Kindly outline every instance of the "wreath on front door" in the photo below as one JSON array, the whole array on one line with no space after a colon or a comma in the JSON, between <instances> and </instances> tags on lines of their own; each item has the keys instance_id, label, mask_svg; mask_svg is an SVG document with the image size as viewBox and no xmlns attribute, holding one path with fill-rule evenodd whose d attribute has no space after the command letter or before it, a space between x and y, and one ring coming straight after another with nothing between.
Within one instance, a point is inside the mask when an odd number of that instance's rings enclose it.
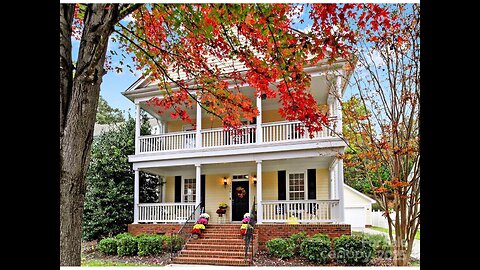
<instances>
[{"instance_id":1,"label":"wreath on front door","mask_svg":"<svg viewBox=\"0 0 480 270\"><path fill-rule=\"evenodd\" d=\"M235 191L236 196L241 199L245 197L244 196L246 195L246 190L242 187L237 187Z\"/></svg>"}]
</instances>

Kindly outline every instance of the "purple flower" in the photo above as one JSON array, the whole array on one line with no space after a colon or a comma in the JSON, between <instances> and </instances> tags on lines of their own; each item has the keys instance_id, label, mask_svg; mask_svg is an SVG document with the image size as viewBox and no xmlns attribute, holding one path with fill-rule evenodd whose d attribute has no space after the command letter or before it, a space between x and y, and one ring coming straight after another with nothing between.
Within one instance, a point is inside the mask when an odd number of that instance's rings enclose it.
<instances>
[{"instance_id":1,"label":"purple flower","mask_svg":"<svg viewBox=\"0 0 480 270\"><path fill-rule=\"evenodd\" d=\"M250 218L246 217L244 219L243 217L242 223L244 223L245 224L250 222Z\"/></svg>"},{"instance_id":2,"label":"purple flower","mask_svg":"<svg viewBox=\"0 0 480 270\"><path fill-rule=\"evenodd\" d=\"M198 219L197 222L198 224L202 224L207 225L208 224L208 220L205 218L202 217Z\"/></svg>"}]
</instances>

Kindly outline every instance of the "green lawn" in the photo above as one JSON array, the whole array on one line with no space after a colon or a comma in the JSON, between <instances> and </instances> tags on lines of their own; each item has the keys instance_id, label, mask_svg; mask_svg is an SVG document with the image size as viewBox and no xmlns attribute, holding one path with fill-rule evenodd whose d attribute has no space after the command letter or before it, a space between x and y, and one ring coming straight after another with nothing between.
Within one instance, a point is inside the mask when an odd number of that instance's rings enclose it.
<instances>
[{"instance_id":1,"label":"green lawn","mask_svg":"<svg viewBox=\"0 0 480 270\"><path fill-rule=\"evenodd\" d=\"M152 264L153 265L138 263L130 263L116 262L104 260L99 260L93 259L91 260L82 260L81 266L157 266L157 267L162 266L164 265Z\"/></svg>"},{"instance_id":2,"label":"green lawn","mask_svg":"<svg viewBox=\"0 0 480 270\"><path fill-rule=\"evenodd\" d=\"M382 232L384 232L388 234L388 229L386 228L384 228L372 226L371 228L370 226L371 229L376 230ZM418 230L415 236L416 241L417 240L420 240L420 230Z\"/></svg>"}]
</instances>

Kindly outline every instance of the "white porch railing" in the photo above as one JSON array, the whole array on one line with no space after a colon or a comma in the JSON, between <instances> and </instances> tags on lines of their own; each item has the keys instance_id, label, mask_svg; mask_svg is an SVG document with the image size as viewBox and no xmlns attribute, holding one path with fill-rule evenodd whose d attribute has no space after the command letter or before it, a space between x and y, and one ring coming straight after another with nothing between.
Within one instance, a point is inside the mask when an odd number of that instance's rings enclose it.
<instances>
[{"instance_id":1,"label":"white porch railing","mask_svg":"<svg viewBox=\"0 0 480 270\"><path fill-rule=\"evenodd\" d=\"M252 143L256 143L256 126L246 126L236 130L226 131L222 128L203 130L201 131L202 135L202 147L213 147L231 145L239 145Z\"/></svg>"},{"instance_id":2,"label":"white porch railing","mask_svg":"<svg viewBox=\"0 0 480 270\"><path fill-rule=\"evenodd\" d=\"M335 222L337 216L339 201L337 200L303 200L299 201L262 201L263 213L263 222L288 222L290 217L296 217L298 222Z\"/></svg>"},{"instance_id":3,"label":"white porch railing","mask_svg":"<svg viewBox=\"0 0 480 270\"><path fill-rule=\"evenodd\" d=\"M140 153L173 150L186 149L195 148L196 133L190 131L188 132L181 132L169 133L157 135L146 136L142 136L139 138L140 142Z\"/></svg>"},{"instance_id":4,"label":"white porch railing","mask_svg":"<svg viewBox=\"0 0 480 270\"><path fill-rule=\"evenodd\" d=\"M185 221L195 208L195 203L143 203L138 206L139 217L138 222L181 222Z\"/></svg>"},{"instance_id":5,"label":"white porch railing","mask_svg":"<svg viewBox=\"0 0 480 270\"><path fill-rule=\"evenodd\" d=\"M263 138L263 142L273 142L295 140L304 139L308 139L309 135L307 130L302 122L298 121L290 122L281 122L267 123L262 125ZM313 137L316 138L329 136L330 132L326 127L321 131L317 132L316 131Z\"/></svg>"},{"instance_id":6,"label":"white porch railing","mask_svg":"<svg viewBox=\"0 0 480 270\"><path fill-rule=\"evenodd\" d=\"M255 125L244 126L238 130L232 130L226 131L222 128L210 129L201 130L201 145L198 147L216 147L234 145L241 145L257 143L263 143L278 142L296 140L309 140L309 135L303 123L298 121L292 122L284 121L282 122L275 122L262 124L262 131L263 138L262 142L256 142L256 132L258 132ZM189 131L187 132L178 132L147 136L141 136L139 139L139 153L187 149L197 148L196 143L196 131ZM326 126L323 130L314 134L313 138L328 137L334 135Z\"/></svg>"}]
</instances>

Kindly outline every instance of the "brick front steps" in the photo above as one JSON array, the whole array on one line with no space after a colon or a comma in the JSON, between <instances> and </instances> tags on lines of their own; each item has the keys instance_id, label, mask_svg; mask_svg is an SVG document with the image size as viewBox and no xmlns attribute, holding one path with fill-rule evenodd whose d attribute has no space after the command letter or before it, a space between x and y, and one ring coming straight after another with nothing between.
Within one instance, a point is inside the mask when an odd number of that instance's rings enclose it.
<instances>
[{"instance_id":1,"label":"brick front steps","mask_svg":"<svg viewBox=\"0 0 480 270\"><path fill-rule=\"evenodd\" d=\"M217 225L207 225L206 228L199 239L191 239L177 257L174 258L172 262L179 264L195 264L218 265L241 266L249 266L249 261L244 260L245 248L243 237L240 234L240 224L225 224ZM252 252L250 245L248 257L251 258ZM256 233L254 236L255 242L258 242Z\"/></svg>"}]
</instances>

